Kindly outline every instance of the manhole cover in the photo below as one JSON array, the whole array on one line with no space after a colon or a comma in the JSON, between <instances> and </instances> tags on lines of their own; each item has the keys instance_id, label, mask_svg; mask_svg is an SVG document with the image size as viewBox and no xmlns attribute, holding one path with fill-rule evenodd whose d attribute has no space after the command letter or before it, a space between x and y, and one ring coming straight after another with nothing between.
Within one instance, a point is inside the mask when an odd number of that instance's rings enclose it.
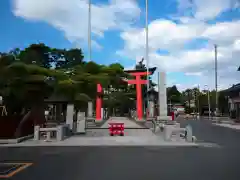
<instances>
[{"instance_id":1,"label":"manhole cover","mask_svg":"<svg viewBox=\"0 0 240 180\"><path fill-rule=\"evenodd\" d=\"M9 178L16 174L17 173L32 165L32 163L0 163L0 178Z\"/></svg>"}]
</instances>

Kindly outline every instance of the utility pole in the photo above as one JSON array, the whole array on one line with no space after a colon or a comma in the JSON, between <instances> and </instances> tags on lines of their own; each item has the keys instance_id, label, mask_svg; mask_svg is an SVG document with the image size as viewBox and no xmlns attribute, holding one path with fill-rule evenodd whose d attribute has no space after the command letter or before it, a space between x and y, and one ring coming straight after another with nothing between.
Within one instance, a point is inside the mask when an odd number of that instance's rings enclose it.
<instances>
[{"instance_id":1,"label":"utility pole","mask_svg":"<svg viewBox=\"0 0 240 180\"><path fill-rule=\"evenodd\" d=\"M88 56L88 60L91 61L92 60L91 53L91 0L88 0L88 51L89 55Z\"/></svg>"},{"instance_id":2,"label":"utility pole","mask_svg":"<svg viewBox=\"0 0 240 180\"><path fill-rule=\"evenodd\" d=\"M208 100L208 113L209 121L211 118L211 108L210 95L210 90L208 86L208 85L203 86L206 87Z\"/></svg>"},{"instance_id":3,"label":"utility pole","mask_svg":"<svg viewBox=\"0 0 240 180\"><path fill-rule=\"evenodd\" d=\"M198 93L197 97L198 103L198 114L200 117L200 87L198 83Z\"/></svg>"},{"instance_id":4,"label":"utility pole","mask_svg":"<svg viewBox=\"0 0 240 180\"><path fill-rule=\"evenodd\" d=\"M196 89L194 87L193 92L193 99L195 108L194 106L193 111L195 117L196 115L196 108L197 110L196 106L197 108L196 103Z\"/></svg>"},{"instance_id":5,"label":"utility pole","mask_svg":"<svg viewBox=\"0 0 240 180\"><path fill-rule=\"evenodd\" d=\"M210 90L208 88L208 110L209 114L208 112L209 116L209 121L211 118L211 108L210 95Z\"/></svg>"},{"instance_id":6,"label":"utility pole","mask_svg":"<svg viewBox=\"0 0 240 180\"><path fill-rule=\"evenodd\" d=\"M146 62L147 74L147 97L146 95L147 99L147 111L148 113L149 103L149 98L148 94L149 90L149 52L148 37L148 0L145 0L145 22L146 38L146 43L145 52L146 50L145 55Z\"/></svg>"},{"instance_id":7,"label":"utility pole","mask_svg":"<svg viewBox=\"0 0 240 180\"><path fill-rule=\"evenodd\" d=\"M216 97L216 117L218 114L218 77L217 79L218 75L218 64L217 60L218 62L217 55L218 57L217 52L218 54L217 50L217 46L215 43L214 47L215 51L215 83L216 95L215 99Z\"/></svg>"}]
</instances>

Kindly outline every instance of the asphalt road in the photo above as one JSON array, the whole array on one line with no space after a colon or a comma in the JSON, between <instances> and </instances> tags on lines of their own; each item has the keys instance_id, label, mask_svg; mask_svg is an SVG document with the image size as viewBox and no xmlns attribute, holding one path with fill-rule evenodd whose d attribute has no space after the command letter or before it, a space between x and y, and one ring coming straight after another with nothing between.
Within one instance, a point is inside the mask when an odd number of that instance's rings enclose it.
<instances>
[{"instance_id":1,"label":"asphalt road","mask_svg":"<svg viewBox=\"0 0 240 180\"><path fill-rule=\"evenodd\" d=\"M15 180L51 180L55 179L60 180L120 180L126 179L129 180L160 180L158 179L169 180L181 179L188 180L239 180L240 176L240 146L236 142L240 143L239 132L225 128L213 126L207 122L195 122L190 121L182 123L191 123L195 134L202 140L208 140L215 143L219 143L223 146L219 148L213 147L209 148L203 147L184 147L171 148L149 147L33 147L29 148L25 147L19 148L0 148L0 162L22 162L33 163L33 165L19 172L10 179Z\"/></svg>"},{"instance_id":2,"label":"asphalt road","mask_svg":"<svg viewBox=\"0 0 240 180\"><path fill-rule=\"evenodd\" d=\"M208 120L197 120L199 121L193 120L182 120L182 119L178 122L180 122L182 127L184 127L188 124L190 124L192 127L193 131L193 135L196 136L199 141L214 143L215 143L225 148L240 148L240 130L232 129L224 127L214 125Z\"/></svg>"}]
</instances>

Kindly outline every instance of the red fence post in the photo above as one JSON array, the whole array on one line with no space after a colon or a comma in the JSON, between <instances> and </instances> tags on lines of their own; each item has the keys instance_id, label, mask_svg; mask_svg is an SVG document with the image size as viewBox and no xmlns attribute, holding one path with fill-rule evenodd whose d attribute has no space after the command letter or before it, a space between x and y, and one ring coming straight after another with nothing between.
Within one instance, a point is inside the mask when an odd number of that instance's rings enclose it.
<instances>
[{"instance_id":1,"label":"red fence post","mask_svg":"<svg viewBox=\"0 0 240 180\"><path fill-rule=\"evenodd\" d=\"M173 122L175 119L175 115L174 111L171 112L172 120Z\"/></svg>"}]
</instances>

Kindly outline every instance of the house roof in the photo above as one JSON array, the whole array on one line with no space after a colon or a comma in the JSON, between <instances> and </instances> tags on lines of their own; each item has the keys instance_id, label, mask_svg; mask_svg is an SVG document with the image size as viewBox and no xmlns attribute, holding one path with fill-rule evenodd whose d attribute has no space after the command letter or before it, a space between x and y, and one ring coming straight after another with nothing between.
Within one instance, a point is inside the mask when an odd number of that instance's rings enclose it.
<instances>
[{"instance_id":1,"label":"house roof","mask_svg":"<svg viewBox=\"0 0 240 180\"><path fill-rule=\"evenodd\" d=\"M234 85L231 87L223 91L226 92L231 92L236 91L240 91L240 83L239 83L235 85Z\"/></svg>"},{"instance_id":2,"label":"house roof","mask_svg":"<svg viewBox=\"0 0 240 180\"><path fill-rule=\"evenodd\" d=\"M139 72L145 72L148 70L124 70L124 72L128 73ZM149 68L149 71L152 75L154 73L157 68L155 67L151 68Z\"/></svg>"}]
</instances>

